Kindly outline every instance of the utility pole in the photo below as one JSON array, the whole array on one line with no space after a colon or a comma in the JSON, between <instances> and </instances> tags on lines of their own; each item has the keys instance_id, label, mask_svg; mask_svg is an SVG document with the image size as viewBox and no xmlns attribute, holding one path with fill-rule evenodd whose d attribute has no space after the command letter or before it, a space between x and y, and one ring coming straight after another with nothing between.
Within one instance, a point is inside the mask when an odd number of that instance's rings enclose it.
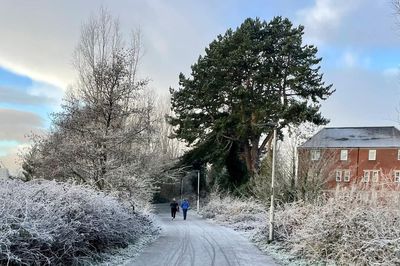
<instances>
[{"instance_id":1,"label":"utility pole","mask_svg":"<svg viewBox=\"0 0 400 266\"><path fill-rule=\"evenodd\" d=\"M181 177L180 184L180 199L182 203L183 197L183 177Z\"/></svg>"},{"instance_id":2,"label":"utility pole","mask_svg":"<svg viewBox=\"0 0 400 266\"><path fill-rule=\"evenodd\" d=\"M272 166L271 185L271 200L269 218L269 237L268 241L269 243L273 241L274 239L274 196L275 192L274 188L275 174L276 154L277 134L277 124L274 128L273 135L273 149Z\"/></svg>"},{"instance_id":3,"label":"utility pole","mask_svg":"<svg viewBox=\"0 0 400 266\"><path fill-rule=\"evenodd\" d=\"M198 181L197 184L198 182L197 191L197 213L199 213L200 203L200 170L197 170Z\"/></svg>"}]
</instances>

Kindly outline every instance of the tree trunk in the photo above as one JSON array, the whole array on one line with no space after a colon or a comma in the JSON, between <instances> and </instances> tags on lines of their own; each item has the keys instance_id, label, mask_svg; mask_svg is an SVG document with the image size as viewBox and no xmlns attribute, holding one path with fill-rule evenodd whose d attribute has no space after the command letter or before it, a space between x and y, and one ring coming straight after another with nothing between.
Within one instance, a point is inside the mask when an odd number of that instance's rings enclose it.
<instances>
[{"instance_id":1,"label":"tree trunk","mask_svg":"<svg viewBox=\"0 0 400 266\"><path fill-rule=\"evenodd\" d=\"M259 148L258 146L260 137L258 136L250 140L245 142L244 147L243 154L244 152L243 156L245 160L247 171L250 177L252 177L259 173L260 167L260 159Z\"/></svg>"}]
</instances>

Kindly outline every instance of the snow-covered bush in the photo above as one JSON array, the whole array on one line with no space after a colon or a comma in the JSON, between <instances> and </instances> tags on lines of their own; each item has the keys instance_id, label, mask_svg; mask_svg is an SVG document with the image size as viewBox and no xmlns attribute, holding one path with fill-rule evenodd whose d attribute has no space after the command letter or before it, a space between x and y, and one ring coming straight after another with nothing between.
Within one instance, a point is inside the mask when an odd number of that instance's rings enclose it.
<instances>
[{"instance_id":1,"label":"snow-covered bush","mask_svg":"<svg viewBox=\"0 0 400 266\"><path fill-rule=\"evenodd\" d=\"M256 200L251 198L242 198L240 199L229 194L221 195L217 192L212 192L209 197L207 205L202 210L202 215L206 218L212 218L221 223L229 225L238 230L242 230L247 231L252 230L258 226L258 225L266 222L268 217L267 212L264 206Z\"/></svg>"},{"instance_id":2,"label":"snow-covered bush","mask_svg":"<svg viewBox=\"0 0 400 266\"><path fill-rule=\"evenodd\" d=\"M400 196L397 192L381 191L339 191L329 199L316 203L295 202L277 207L275 214L275 244L282 248L294 258L305 259L310 263L314 263L346 265L400 265L400 210L399 206ZM209 204L203 208L203 215L239 230L249 231L251 239L262 247L268 247L267 243L269 230L267 206L258 205L254 200L241 199L230 196L219 196L215 193L210 196ZM247 212L250 208L253 212Z\"/></svg>"},{"instance_id":3,"label":"snow-covered bush","mask_svg":"<svg viewBox=\"0 0 400 266\"><path fill-rule=\"evenodd\" d=\"M49 181L31 181L26 183L15 180L0 180L0 264L36 265L57 264L76 264L100 258L100 253L111 248L124 247L136 241L143 235L153 233L154 228L150 219L143 215L131 211L114 198L87 187Z\"/></svg>"},{"instance_id":4,"label":"snow-covered bush","mask_svg":"<svg viewBox=\"0 0 400 266\"><path fill-rule=\"evenodd\" d=\"M306 219L315 209L315 205L301 201L292 203L288 203L277 207L275 214L274 225L275 223L274 234L274 240L285 243L290 240L295 230L302 227ZM253 233L252 238L255 242L259 243L268 241L269 233L269 227L268 220L266 222L258 225L255 229ZM269 212L266 216L266 219L270 219L269 218Z\"/></svg>"},{"instance_id":5,"label":"snow-covered bush","mask_svg":"<svg viewBox=\"0 0 400 266\"><path fill-rule=\"evenodd\" d=\"M386 191L373 192L341 192L320 206L315 206L311 210L304 210L304 206L298 208L298 212L309 212L305 218L286 240L285 246L297 255L313 261L334 262L338 264L377 265L400 265L400 219L399 198L397 193L393 194Z\"/></svg>"}]
</instances>

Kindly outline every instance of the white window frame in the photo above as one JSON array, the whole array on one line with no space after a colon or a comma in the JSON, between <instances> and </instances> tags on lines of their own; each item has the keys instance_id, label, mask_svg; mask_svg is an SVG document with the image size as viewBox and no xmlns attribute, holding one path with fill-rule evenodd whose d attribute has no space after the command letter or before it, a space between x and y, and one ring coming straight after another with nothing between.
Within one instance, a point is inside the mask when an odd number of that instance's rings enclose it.
<instances>
[{"instance_id":1,"label":"white window frame","mask_svg":"<svg viewBox=\"0 0 400 266\"><path fill-rule=\"evenodd\" d=\"M340 160L343 161L347 161L348 159L348 150L346 149L342 150L340 150Z\"/></svg>"},{"instance_id":2,"label":"white window frame","mask_svg":"<svg viewBox=\"0 0 400 266\"><path fill-rule=\"evenodd\" d=\"M397 160L400 160L400 149L398 149Z\"/></svg>"},{"instance_id":3,"label":"white window frame","mask_svg":"<svg viewBox=\"0 0 400 266\"><path fill-rule=\"evenodd\" d=\"M376 160L376 149L370 149L368 155L368 160L372 161Z\"/></svg>"},{"instance_id":4,"label":"white window frame","mask_svg":"<svg viewBox=\"0 0 400 266\"><path fill-rule=\"evenodd\" d=\"M314 161L318 161L320 159L321 155L321 151L317 149L313 149L312 151L311 149L311 160Z\"/></svg>"},{"instance_id":5,"label":"white window frame","mask_svg":"<svg viewBox=\"0 0 400 266\"><path fill-rule=\"evenodd\" d=\"M372 170L370 175L373 183L377 183L379 182L379 178L380 174L378 173L381 171L377 170Z\"/></svg>"},{"instance_id":6,"label":"white window frame","mask_svg":"<svg viewBox=\"0 0 400 266\"><path fill-rule=\"evenodd\" d=\"M362 182L367 183L369 182L370 174L370 170L364 170L363 179L362 177Z\"/></svg>"},{"instance_id":7,"label":"white window frame","mask_svg":"<svg viewBox=\"0 0 400 266\"><path fill-rule=\"evenodd\" d=\"M396 183L400 183L400 170L395 170L394 173L394 182Z\"/></svg>"},{"instance_id":8,"label":"white window frame","mask_svg":"<svg viewBox=\"0 0 400 266\"><path fill-rule=\"evenodd\" d=\"M350 172L351 174L350 170L343 170L343 181L346 182L350 182Z\"/></svg>"},{"instance_id":9,"label":"white window frame","mask_svg":"<svg viewBox=\"0 0 400 266\"><path fill-rule=\"evenodd\" d=\"M335 178L336 182L341 182L342 180L342 170L336 170L335 174Z\"/></svg>"}]
</instances>

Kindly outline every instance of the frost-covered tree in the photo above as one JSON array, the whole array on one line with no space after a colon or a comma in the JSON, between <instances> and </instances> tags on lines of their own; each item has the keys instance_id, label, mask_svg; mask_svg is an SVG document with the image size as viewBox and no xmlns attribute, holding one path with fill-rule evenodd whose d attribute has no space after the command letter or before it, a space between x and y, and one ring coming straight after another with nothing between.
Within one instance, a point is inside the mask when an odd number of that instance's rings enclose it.
<instances>
[{"instance_id":1,"label":"frost-covered tree","mask_svg":"<svg viewBox=\"0 0 400 266\"><path fill-rule=\"evenodd\" d=\"M147 79L138 79L137 71L141 52L140 32L133 32L131 40L126 46L120 32L118 20L112 18L108 12L102 9L97 15L93 16L83 25L80 39L74 54L74 63L78 76L78 81L68 92L64 99L61 111L52 115L52 127L46 137L38 138L35 142L37 168L33 177L68 181L72 180L81 183L89 184L101 190L107 190L133 198L137 197L150 199L155 189L153 179L157 176L155 172L160 170L155 149L151 149L155 128L154 104L151 94L146 92Z\"/></svg>"},{"instance_id":2,"label":"frost-covered tree","mask_svg":"<svg viewBox=\"0 0 400 266\"><path fill-rule=\"evenodd\" d=\"M132 160L131 151L136 142L141 142L150 129L146 114L151 107L138 102L139 96L147 81L137 79L137 67L140 54L140 35L134 33L130 46L124 46L117 20L113 19L106 11L101 10L99 15L91 18L83 25L81 37L74 56L74 61L78 74L78 82L64 102L62 111L54 115L54 124L57 131L75 144L70 151L77 157L80 164L77 168L71 167L73 174L80 178L93 183L100 189L104 189L113 178L113 172L126 165Z\"/></svg>"}]
</instances>

